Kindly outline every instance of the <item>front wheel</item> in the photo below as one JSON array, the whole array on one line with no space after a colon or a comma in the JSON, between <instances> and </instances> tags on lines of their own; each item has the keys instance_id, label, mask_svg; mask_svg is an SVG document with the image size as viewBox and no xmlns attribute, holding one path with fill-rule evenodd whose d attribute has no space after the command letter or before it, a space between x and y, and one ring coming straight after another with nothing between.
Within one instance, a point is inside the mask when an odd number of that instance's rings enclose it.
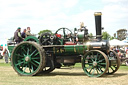
<instances>
[{"instance_id":1,"label":"front wheel","mask_svg":"<svg viewBox=\"0 0 128 85\"><path fill-rule=\"evenodd\" d=\"M82 67L84 71L88 76L93 77L99 77L105 74L108 69L109 63L108 59L105 53L102 52L98 50L93 50L88 52L83 56L82 63Z\"/></svg>"}]
</instances>

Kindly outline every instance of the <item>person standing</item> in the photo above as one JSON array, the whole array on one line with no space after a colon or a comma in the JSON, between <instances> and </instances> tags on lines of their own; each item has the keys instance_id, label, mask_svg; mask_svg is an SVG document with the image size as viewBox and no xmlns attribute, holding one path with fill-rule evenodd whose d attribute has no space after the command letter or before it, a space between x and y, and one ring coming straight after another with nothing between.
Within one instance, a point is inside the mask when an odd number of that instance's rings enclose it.
<instances>
[{"instance_id":1,"label":"person standing","mask_svg":"<svg viewBox=\"0 0 128 85\"><path fill-rule=\"evenodd\" d=\"M18 27L14 34L14 39L17 44L21 42L23 39L21 35L21 29L22 28Z\"/></svg>"},{"instance_id":2,"label":"person standing","mask_svg":"<svg viewBox=\"0 0 128 85\"><path fill-rule=\"evenodd\" d=\"M30 34L31 30L30 27L27 27L26 34L26 36L32 36L31 32Z\"/></svg>"},{"instance_id":3,"label":"person standing","mask_svg":"<svg viewBox=\"0 0 128 85\"><path fill-rule=\"evenodd\" d=\"M21 34L22 38L26 38L26 30L25 28Z\"/></svg>"},{"instance_id":4,"label":"person standing","mask_svg":"<svg viewBox=\"0 0 128 85\"><path fill-rule=\"evenodd\" d=\"M6 48L5 49L3 53L5 59L5 63L8 63L8 52Z\"/></svg>"}]
</instances>

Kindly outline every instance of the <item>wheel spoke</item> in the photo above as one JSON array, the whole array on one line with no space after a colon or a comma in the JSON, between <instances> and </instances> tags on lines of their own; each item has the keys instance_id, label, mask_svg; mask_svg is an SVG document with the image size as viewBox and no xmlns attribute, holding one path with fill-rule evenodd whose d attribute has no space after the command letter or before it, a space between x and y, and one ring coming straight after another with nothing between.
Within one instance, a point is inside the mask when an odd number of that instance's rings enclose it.
<instances>
[{"instance_id":1,"label":"wheel spoke","mask_svg":"<svg viewBox=\"0 0 128 85\"><path fill-rule=\"evenodd\" d=\"M97 61L98 55L100 53L97 53L95 60L96 61Z\"/></svg>"},{"instance_id":2,"label":"wheel spoke","mask_svg":"<svg viewBox=\"0 0 128 85\"><path fill-rule=\"evenodd\" d=\"M101 65L106 65L106 63L98 63Z\"/></svg>"},{"instance_id":3,"label":"wheel spoke","mask_svg":"<svg viewBox=\"0 0 128 85\"><path fill-rule=\"evenodd\" d=\"M20 65L25 62L23 61L18 63L17 62L16 66Z\"/></svg>"},{"instance_id":4,"label":"wheel spoke","mask_svg":"<svg viewBox=\"0 0 128 85\"><path fill-rule=\"evenodd\" d=\"M39 64L41 63L35 60L33 60L35 63Z\"/></svg>"},{"instance_id":5,"label":"wheel spoke","mask_svg":"<svg viewBox=\"0 0 128 85\"><path fill-rule=\"evenodd\" d=\"M22 64L21 68L22 66L22 70L25 64Z\"/></svg>"},{"instance_id":6,"label":"wheel spoke","mask_svg":"<svg viewBox=\"0 0 128 85\"><path fill-rule=\"evenodd\" d=\"M111 67L109 67L112 69L113 72L115 70Z\"/></svg>"},{"instance_id":7,"label":"wheel spoke","mask_svg":"<svg viewBox=\"0 0 128 85\"><path fill-rule=\"evenodd\" d=\"M91 68L89 72L89 74L90 74L93 68Z\"/></svg>"},{"instance_id":8,"label":"wheel spoke","mask_svg":"<svg viewBox=\"0 0 128 85\"><path fill-rule=\"evenodd\" d=\"M27 55L29 55L29 47L27 50Z\"/></svg>"},{"instance_id":9,"label":"wheel spoke","mask_svg":"<svg viewBox=\"0 0 128 85\"><path fill-rule=\"evenodd\" d=\"M31 62L34 66L38 67L38 65L31 61Z\"/></svg>"},{"instance_id":10,"label":"wheel spoke","mask_svg":"<svg viewBox=\"0 0 128 85\"><path fill-rule=\"evenodd\" d=\"M31 59L40 59L40 57L33 57L35 58L32 57Z\"/></svg>"},{"instance_id":11,"label":"wheel spoke","mask_svg":"<svg viewBox=\"0 0 128 85\"><path fill-rule=\"evenodd\" d=\"M92 68L92 66L87 66L89 67L83 68L86 70Z\"/></svg>"},{"instance_id":12,"label":"wheel spoke","mask_svg":"<svg viewBox=\"0 0 128 85\"><path fill-rule=\"evenodd\" d=\"M92 58L90 59L93 61L94 61Z\"/></svg>"},{"instance_id":13,"label":"wheel spoke","mask_svg":"<svg viewBox=\"0 0 128 85\"><path fill-rule=\"evenodd\" d=\"M104 71L100 68L97 69L102 73Z\"/></svg>"},{"instance_id":14,"label":"wheel spoke","mask_svg":"<svg viewBox=\"0 0 128 85\"><path fill-rule=\"evenodd\" d=\"M24 48L23 49L24 45L22 48L22 49L24 52L25 55L26 53L26 52Z\"/></svg>"},{"instance_id":15,"label":"wheel spoke","mask_svg":"<svg viewBox=\"0 0 128 85\"><path fill-rule=\"evenodd\" d=\"M94 63L87 63L90 65L91 64L92 65Z\"/></svg>"},{"instance_id":16,"label":"wheel spoke","mask_svg":"<svg viewBox=\"0 0 128 85\"><path fill-rule=\"evenodd\" d=\"M98 63L99 63L105 60L106 59L101 59L103 60L99 60Z\"/></svg>"},{"instance_id":17,"label":"wheel spoke","mask_svg":"<svg viewBox=\"0 0 128 85\"><path fill-rule=\"evenodd\" d=\"M34 57L38 55L39 53L38 51L34 56Z\"/></svg>"},{"instance_id":18,"label":"wheel spoke","mask_svg":"<svg viewBox=\"0 0 128 85\"><path fill-rule=\"evenodd\" d=\"M96 67L97 74L99 74L98 69Z\"/></svg>"},{"instance_id":19,"label":"wheel spoke","mask_svg":"<svg viewBox=\"0 0 128 85\"><path fill-rule=\"evenodd\" d=\"M99 61L102 55L101 53L98 59Z\"/></svg>"},{"instance_id":20,"label":"wheel spoke","mask_svg":"<svg viewBox=\"0 0 128 85\"><path fill-rule=\"evenodd\" d=\"M34 70L33 69L33 65L31 65L32 73Z\"/></svg>"},{"instance_id":21,"label":"wheel spoke","mask_svg":"<svg viewBox=\"0 0 128 85\"><path fill-rule=\"evenodd\" d=\"M94 75L95 69L94 67L92 74L93 75Z\"/></svg>"},{"instance_id":22,"label":"wheel spoke","mask_svg":"<svg viewBox=\"0 0 128 85\"><path fill-rule=\"evenodd\" d=\"M30 56L31 57L37 50L33 50L35 51L31 53Z\"/></svg>"},{"instance_id":23,"label":"wheel spoke","mask_svg":"<svg viewBox=\"0 0 128 85\"><path fill-rule=\"evenodd\" d=\"M25 73L27 66L28 65L26 65L23 71L23 73Z\"/></svg>"},{"instance_id":24,"label":"wheel spoke","mask_svg":"<svg viewBox=\"0 0 128 85\"><path fill-rule=\"evenodd\" d=\"M92 62L89 58L88 61Z\"/></svg>"}]
</instances>

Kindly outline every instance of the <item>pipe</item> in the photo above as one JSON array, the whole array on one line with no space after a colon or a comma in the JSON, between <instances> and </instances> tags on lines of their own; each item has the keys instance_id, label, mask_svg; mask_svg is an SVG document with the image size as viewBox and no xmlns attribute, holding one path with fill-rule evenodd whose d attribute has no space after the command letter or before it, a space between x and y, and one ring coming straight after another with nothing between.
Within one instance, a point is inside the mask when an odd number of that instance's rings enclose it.
<instances>
[{"instance_id":1,"label":"pipe","mask_svg":"<svg viewBox=\"0 0 128 85\"><path fill-rule=\"evenodd\" d=\"M102 13L100 12L96 12L94 13L95 19L96 31L96 40L97 38L100 42L102 39L102 35L101 22L101 17Z\"/></svg>"}]
</instances>

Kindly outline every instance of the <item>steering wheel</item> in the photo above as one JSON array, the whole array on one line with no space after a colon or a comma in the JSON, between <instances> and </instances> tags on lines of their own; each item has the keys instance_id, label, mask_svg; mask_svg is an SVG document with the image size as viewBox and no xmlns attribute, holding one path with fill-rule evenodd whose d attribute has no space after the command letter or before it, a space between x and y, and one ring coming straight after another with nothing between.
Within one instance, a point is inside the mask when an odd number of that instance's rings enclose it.
<instances>
[{"instance_id":1,"label":"steering wheel","mask_svg":"<svg viewBox=\"0 0 128 85\"><path fill-rule=\"evenodd\" d=\"M68 29L68 28L60 28L60 29L58 29L55 33L55 34L58 34L58 32L60 32L62 30L63 31L63 35L65 40L66 39L68 34L70 34L71 35L72 33L71 30ZM69 33L67 34L67 33ZM67 32L67 33L66 32Z\"/></svg>"}]
</instances>

